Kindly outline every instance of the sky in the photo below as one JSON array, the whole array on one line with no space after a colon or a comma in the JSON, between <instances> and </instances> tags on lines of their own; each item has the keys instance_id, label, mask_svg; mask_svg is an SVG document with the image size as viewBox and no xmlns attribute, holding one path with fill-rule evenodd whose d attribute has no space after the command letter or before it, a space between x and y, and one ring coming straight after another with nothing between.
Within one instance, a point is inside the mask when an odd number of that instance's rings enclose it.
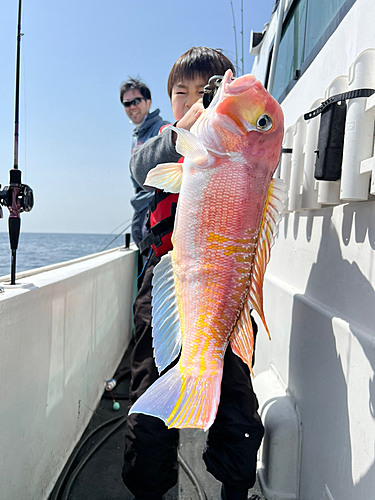
<instances>
[{"instance_id":1,"label":"sky","mask_svg":"<svg viewBox=\"0 0 375 500\"><path fill-rule=\"evenodd\" d=\"M19 167L22 173L22 181L34 190L35 205L32 211L21 215L21 232L117 234L131 221L132 209L129 201L133 193L128 167L133 127L119 101L119 87L129 76L141 78L150 88L152 95L152 110L160 108L163 119L173 121L166 85L169 72L176 59L190 47L201 45L222 49L235 65L237 40L238 66L243 55L245 73L250 73L254 58L249 53L250 31L261 31L270 18L274 0L243 0L243 37L241 33L241 0L190 0L186 2L175 0L110 0L22 0L21 80L20 95ZM9 171L13 166L16 47L18 0L1 0L0 31L0 185L9 184ZM0 232L7 232L8 210L4 207L4 218L0 220Z\"/></svg>"}]
</instances>

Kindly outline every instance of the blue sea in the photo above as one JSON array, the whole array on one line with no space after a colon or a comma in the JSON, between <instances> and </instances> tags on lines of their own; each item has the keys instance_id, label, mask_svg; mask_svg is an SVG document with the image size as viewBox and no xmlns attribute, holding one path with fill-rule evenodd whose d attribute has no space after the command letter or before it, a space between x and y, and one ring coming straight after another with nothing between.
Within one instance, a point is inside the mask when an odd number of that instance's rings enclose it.
<instances>
[{"instance_id":1,"label":"blue sea","mask_svg":"<svg viewBox=\"0 0 375 500\"><path fill-rule=\"evenodd\" d=\"M31 233L21 232L16 257L16 272L20 272L40 267L70 260L100 252L106 249L114 248L125 245L125 235L123 234L116 239L116 234L105 235L103 234L65 234L43 233ZM0 276L2 276L10 274L11 256L8 233L0 233Z\"/></svg>"}]
</instances>

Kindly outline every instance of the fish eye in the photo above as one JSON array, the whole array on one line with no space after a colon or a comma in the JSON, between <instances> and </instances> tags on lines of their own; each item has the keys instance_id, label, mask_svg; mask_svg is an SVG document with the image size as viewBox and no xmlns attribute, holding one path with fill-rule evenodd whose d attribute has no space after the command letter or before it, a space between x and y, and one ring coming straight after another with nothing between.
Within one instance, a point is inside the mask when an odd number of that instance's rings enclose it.
<instances>
[{"instance_id":1,"label":"fish eye","mask_svg":"<svg viewBox=\"0 0 375 500\"><path fill-rule=\"evenodd\" d=\"M258 130L264 131L268 131L272 128L273 124L273 121L271 117L265 114L258 117L256 125Z\"/></svg>"}]
</instances>

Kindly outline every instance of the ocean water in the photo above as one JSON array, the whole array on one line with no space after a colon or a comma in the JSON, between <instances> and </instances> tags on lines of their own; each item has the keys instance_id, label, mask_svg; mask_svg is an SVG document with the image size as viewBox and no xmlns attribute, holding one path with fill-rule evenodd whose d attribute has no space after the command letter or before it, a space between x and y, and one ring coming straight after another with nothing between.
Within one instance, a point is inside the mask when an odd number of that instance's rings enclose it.
<instances>
[{"instance_id":1,"label":"ocean water","mask_svg":"<svg viewBox=\"0 0 375 500\"><path fill-rule=\"evenodd\" d=\"M125 234L120 235L114 242L116 235L90 234L66 234L44 233L21 233L16 258L16 272L20 272L57 263L66 261L85 256L102 251L106 249L114 248L125 245ZM2 232L0 235L0 276L2 276L10 274L11 256L8 233Z\"/></svg>"}]
</instances>

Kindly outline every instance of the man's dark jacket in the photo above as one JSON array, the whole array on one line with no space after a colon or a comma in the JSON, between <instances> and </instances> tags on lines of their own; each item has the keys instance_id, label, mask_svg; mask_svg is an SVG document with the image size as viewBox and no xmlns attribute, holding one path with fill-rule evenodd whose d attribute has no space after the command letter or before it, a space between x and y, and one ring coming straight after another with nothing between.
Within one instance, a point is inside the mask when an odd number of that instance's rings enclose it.
<instances>
[{"instance_id":1,"label":"man's dark jacket","mask_svg":"<svg viewBox=\"0 0 375 500\"><path fill-rule=\"evenodd\" d=\"M131 230L133 241L138 245L141 240L145 237L147 232L145 227L145 223L148 205L152 199L153 193L143 190L141 186L131 177L134 185L136 194L130 200L134 210ZM148 114L140 127L136 127L133 132L133 144L139 146L145 143L149 139L157 135L158 135L160 128L164 125L169 124L169 122L163 120L160 114L160 110L156 108L156 110Z\"/></svg>"}]
</instances>

